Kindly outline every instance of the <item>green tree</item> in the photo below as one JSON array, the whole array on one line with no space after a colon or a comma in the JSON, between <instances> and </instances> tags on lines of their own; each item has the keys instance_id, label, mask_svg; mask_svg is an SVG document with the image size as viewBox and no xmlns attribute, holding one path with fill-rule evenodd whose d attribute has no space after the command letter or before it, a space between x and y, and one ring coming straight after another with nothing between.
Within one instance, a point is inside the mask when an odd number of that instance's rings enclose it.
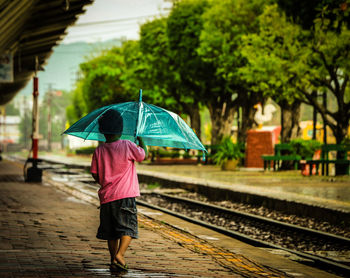
<instances>
[{"instance_id":1,"label":"green tree","mask_svg":"<svg viewBox=\"0 0 350 278\"><path fill-rule=\"evenodd\" d=\"M222 132L216 128L222 120L221 115L225 115L226 130L231 128L234 120L234 113L240 106L242 111L242 124L239 130L239 141L245 142L246 133L254 124L254 105L263 100L262 93L250 90L250 84L240 77L239 69L246 64L246 60L242 55L240 46L242 42L242 36L257 32L258 28L258 22L257 17L261 14L266 1L260 0L224 0L222 1L211 1L211 8L206 10L203 16L204 22L203 30L201 34L201 44L198 51L200 55L205 61L214 65L216 78L222 78L224 81L224 86L218 91L212 92L212 97L207 105L209 109L213 123L213 134Z\"/></svg>"},{"instance_id":2,"label":"green tree","mask_svg":"<svg viewBox=\"0 0 350 278\"><path fill-rule=\"evenodd\" d=\"M277 5L265 6L263 14L259 16L259 32L244 36L242 40L242 53L248 63L243 67L239 71L244 79L250 84L253 91L259 92L263 92L264 96L272 98L282 108L281 119L282 128L281 135L281 141L286 142L298 137L300 133L299 123L300 119L300 111L301 101L296 88L296 83L301 81L294 77L300 75L300 73L305 67L301 57L307 41L307 33L298 25L288 22L286 16L278 11Z\"/></svg>"},{"instance_id":3,"label":"green tree","mask_svg":"<svg viewBox=\"0 0 350 278\"><path fill-rule=\"evenodd\" d=\"M20 136L19 141L22 145L23 144L25 149L29 149L31 140L32 128L32 114L26 109L25 109L19 125Z\"/></svg>"},{"instance_id":4,"label":"green tree","mask_svg":"<svg viewBox=\"0 0 350 278\"><path fill-rule=\"evenodd\" d=\"M48 150L51 150L51 142L59 142L63 143L63 138L61 134L65 129L66 121L67 121L65 112L70 103L69 93L65 91L55 90L51 90L46 92L44 96L42 105L39 106L40 110L39 123L39 132L48 142ZM49 135L49 130L51 130L51 135Z\"/></svg>"},{"instance_id":5,"label":"green tree","mask_svg":"<svg viewBox=\"0 0 350 278\"><path fill-rule=\"evenodd\" d=\"M314 25L314 20L319 17L320 11L326 7L330 10L336 9L341 7L344 9L347 5L347 0L310 0L306 1L302 0L277 0L279 7L281 7L288 17L292 17L293 21L298 24L302 26L302 29L309 30L313 29ZM338 20L336 14L328 13L327 18L332 23ZM349 27L350 19L348 16L342 18L342 21L346 22Z\"/></svg>"},{"instance_id":6,"label":"green tree","mask_svg":"<svg viewBox=\"0 0 350 278\"><path fill-rule=\"evenodd\" d=\"M147 23L141 26L140 47L142 54L144 67L143 71L140 75L143 83L147 85L152 92L152 102L180 114L184 113L190 117L191 126L199 137L201 137L201 124L199 111L200 107L200 103L194 99L194 95L188 92L188 88L183 86L180 72L176 63L175 53L170 49L167 31L167 18L160 18Z\"/></svg>"},{"instance_id":7,"label":"green tree","mask_svg":"<svg viewBox=\"0 0 350 278\"><path fill-rule=\"evenodd\" d=\"M8 103L10 104L6 104L5 109L5 115L10 116L16 116L20 114L18 109L15 107L13 103Z\"/></svg>"},{"instance_id":8,"label":"green tree","mask_svg":"<svg viewBox=\"0 0 350 278\"><path fill-rule=\"evenodd\" d=\"M246 37L244 49L246 57L250 62L251 69L245 69L245 78L253 78L259 81L256 85L259 89L264 86L274 97L278 96L290 102L301 101L314 107L322 116L324 121L332 130L336 139L337 143L341 143L348 133L350 114L349 70L350 66L350 33L346 21L348 10L342 6L332 10L325 7L319 18L315 20L314 26L307 34L296 25L289 23L284 16L279 15L275 6L266 8L266 12L261 18L261 34L255 36L251 35ZM336 100L337 104L335 109L320 104L317 97L317 93L325 93ZM253 53L257 58L252 58ZM339 20L332 19L339 18Z\"/></svg>"},{"instance_id":9,"label":"green tree","mask_svg":"<svg viewBox=\"0 0 350 278\"><path fill-rule=\"evenodd\" d=\"M215 70L211 64L206 62L198 55L197 50L200 44L200 36L203 25L203 20L202 15L208 7L207 1L203 0L187 0L176 3L167 20L167 33L168 43L170 50L170 59L173 76L172 94L178 99L181 97L182 105L187 113L190 115L192 126L198 134L201 128L200 119L200 105L203 104L207 105L208 100L211 96L213 85L216 86ZM215 133L212 137L212 143L215 143L220 134Z\"/></svg>"},{"instance_id":10,"label":"green tree","mask_svg":"<svg viewBox=\"0 0 350 278\"><path fill-rule=\"evenodd\" d=\"M84 81L80 80L76 83L74 90L70 92L69 96L70 102L66 109L66 115L68 123L71 125L82 117L86 115L88 111L87 106L85 100L83 96L82 85L83 87L83 82Z\"/></svg>"},{"instance_id":11,"label":"green tree","mask_svg":"<svg viewBox=\"0 0 350 278\"><path fill-rule=\"evenodd\" d=\"M349 5L330 10L326 6L320 16L315 21L314 29L312 33L312 39L305 49L303 57L307 64L303 73L298 77L302 80L301 84L297 87L302 95L302 100L311 105L322 115L323 120L332 130L338 144L340 144L346 137L349 129L350 113L350 88L349 84L350 58L350 31L344 18L348 18L349 12ZM317 99L312 93L313 91L322 92L326 92L329 97L336 99L337 107L335 111L320 104ZM339 20L330 20L329 17L334 17Z\"/></svg>"},{"instance_id":12,"label":"green tree","mask_svg":"<svg viewBox=\"0 0 350 278\"><path fill-rule=\"evenodd\" d=\"M98 56L80 65L83 76L82 81L82 93L86 103L87 111L88 112L109 104L129 101L137 98L138 90L129 93L124 86L125 72L125 67L124 58L121 47L115 47L111 49L103 52Z\"/></svg>"},{"instance_id":13,"label":"green tree","mask_svg":"<svg viewBox=\"0 0 350 278\"><path fill-rule=\"evenodd\" d=\"M192 97L195 104L200 103L208 107L212 124L211 141L212 144L218 144L225 135L230 135L233 123L234 115L232 100L232 96L226 87L226 83L223 77L217 74L217 70L213 61L205 60L200 52L201 44L201 35L207 19L203 17L206 12L212 9L210 1L189 0L177 3L170 15L167 24L167 32L169 40L169 45L173 55L174 64L180 76L181 86L184 94ZM191 110L198 109L194 104Z\"/></svg>"},{"instance_id":14,"label":"green tree","mask_svg":"<svg viewBox=\"0 0 350 278\"><path fill-rule=\"evenodd\" d=\"M167 52L167 43L163 40L166 39L164 34L165 22L164 24L165 19L156 19L142 25L140 31L140 41L132 41L126 42L123 46L123 51L126 68L125 86L128 90L132 90L136 88L141 88L145 91L143 95L143 100L150 103L154 104L179 113L184 112L173 96L169 91L168 84L171 84L171 72L170 63L168 62L169 56Z\"/></svg>"}]
</instances>

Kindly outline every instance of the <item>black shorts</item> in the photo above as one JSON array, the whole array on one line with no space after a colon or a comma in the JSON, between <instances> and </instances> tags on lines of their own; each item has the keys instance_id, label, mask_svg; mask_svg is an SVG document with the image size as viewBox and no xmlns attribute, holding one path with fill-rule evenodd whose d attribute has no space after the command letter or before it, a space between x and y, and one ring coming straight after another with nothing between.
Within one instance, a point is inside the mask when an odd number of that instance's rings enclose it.
<instances>
[{"instance_id":1,"label":"black shorts","mask_svg":"<svg viewBox=\"0 0 350 278\"><path fill-rule=\"evenodd\" d=\"M131 236L133 238L138 238L138 230L137 211L135 198L125 198L122 199L103 204L101 205L100 210L100 225L97 234L97 238L105 240L111 240L118 239L125 235Z\"/></svg>"}]
</instances>

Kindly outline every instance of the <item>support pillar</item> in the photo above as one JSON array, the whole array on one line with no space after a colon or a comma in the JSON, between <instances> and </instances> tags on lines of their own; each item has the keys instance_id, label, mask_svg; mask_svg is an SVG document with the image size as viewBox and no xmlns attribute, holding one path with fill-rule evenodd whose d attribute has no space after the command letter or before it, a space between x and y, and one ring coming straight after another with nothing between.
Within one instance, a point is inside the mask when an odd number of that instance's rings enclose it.
<instances>
[{"instance_id":1,"label":"support pillar","mask_svg":"<svg viewBox=\"0 0 350 278\"><path fill-rule=\"evenodd\" d=\"M39 114L38 99L39 95L38 84L38 77L34 77L33 80L33 113L32 124L33 122L32 131L32 158L29 158L26 162L25 166L25 170L26 174L25 179L26 182L41 182L42 180L42 170L38 168L38 163L39 161L38 156L39 134ZM28 168L26 172L26 165L30 162L32 163L32 167Z\"/></svg>"}]
</instances>

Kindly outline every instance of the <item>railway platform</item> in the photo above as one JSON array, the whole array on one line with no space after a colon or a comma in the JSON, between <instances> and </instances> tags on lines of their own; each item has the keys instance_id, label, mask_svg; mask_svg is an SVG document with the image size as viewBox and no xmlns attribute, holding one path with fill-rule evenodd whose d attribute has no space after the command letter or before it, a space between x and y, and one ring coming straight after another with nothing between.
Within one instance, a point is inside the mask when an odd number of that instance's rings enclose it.
<instances>
[{"instance_id":1,"label":"railway platform","mask_svg":"<svg viewBox=\"0 0 350 278\"><path fill-rule=\"evenodd\" d=\"M350 212L350 176L343 176L337 177L331 176L327 177L321 176L302 176L300 171L289 170L276 172L259 169L239 168L238 171L222 171L218 166L210 165L154 165L146 163L142 163L137 165L139 173L143 175L151 175L155 177L167 178L181 182L186 181L190 183L201 184L214 187L223 188L250 193L256 193L267 196L283 198L287 200L304 202L312 204ZM44 154L40 157L51 162L66 163L68 166L76 164L89 168L91 162L91 158L87 156L67 156L48 154Z\"/></svg>"},{"instance_id":2,"label":"railway platform","mask_svg":"<svg viewBox=\"0 0 350 278\"><path fill-rule=\"evenodd\" d=\"M122 275L109 272L109 257L106 242L96 239L95 235L98 224L98 211L96 207L82 198L75 197L45 183L24 183L20 166L13 162L0 161L0 213L1 217L0 240L0 277L93 277ZM127 277L241 277L225 267L210 257L181 246L172 238L160 236L157 225L146 217L140 216L140 238L132 242L126 258L130 269L129 273L123 275ZM174 238L182 238L176 232L172 233Z\"/></svg>"},{"instance_id":3,"label":"railway platform","mask_svg":"<svg viewBox=\"0 0 350 278\"><path fill-rule=\"evenodd\" d=\"M133 241L126 257L130 269L129 273L112 273L108 265L109 258L105 242L97 239L95 234L98 223L98 201L90 195L58 182L51 182L44 178L43 184L31 183L23 183L22 164L6 160L0 162L0 212L1 216L0 237L0 277L94 277L106 276L117 277L321 277L335 277L334 275L306 266L264 249L254 247L211 231L144 207L139 207L139 228L140 238Z\"/></svg>"},{"instance_id":4,"label":"railway platform","mask_svg":"<svg viewBox=\"0 0 350 278\"><path fill-rule=\"evenodd\" d=\"M173 187L180 187L201 193L210 191L210 195L222 195L217 198L225 198L239 202L247 203L248 202L253 205L263 205L273 209L283 210L288 213L318 218L321 217L328 221L343 221L350 223L350 176L329 177L319 176L302 176L300 171L263 171L263 169L249 169L241 168L237 171L222 171L218 166L210 165L154 165L146 163L137 164L138 175L141 182L152 183L164 185L170 184ZM53 162L64 163L69 167L71 165L79 165L89 169L91 158L80 156L64 157L57 155L50 154L40 156L45 160Z\"/></svg>"}]
</instances>

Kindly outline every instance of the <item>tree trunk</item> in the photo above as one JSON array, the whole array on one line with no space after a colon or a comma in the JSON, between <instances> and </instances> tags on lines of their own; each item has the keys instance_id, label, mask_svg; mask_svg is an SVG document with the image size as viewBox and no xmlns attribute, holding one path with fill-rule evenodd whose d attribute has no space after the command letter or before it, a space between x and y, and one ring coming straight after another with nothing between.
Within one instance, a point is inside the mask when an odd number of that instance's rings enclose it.
<instances>
[{"instance_id":1,"label":"tree trunk","mask_svg":"<svg viewBox=\"0 0 350 278\"><path fill-rule=\"evenodd\" d=\"M230 107L229 108L225 101L221 103L217 103L217 105L209 104L208 107L210 114L212 126L211 137L212 135L211 142L212 145L216 145L220 143L223 137L232 135L232 129L234 121L234 113L235 109L234 107Z\"/></svg>"},{"instance_id":2,"label":"tree trunk","mask_svg":"<svg viewBox=\"0 0 350 278\"><path fill-rule=\"evenodd\" d=\"M246 142L247 134L248 131L254 127L255 123L254 116L256 112L256 111L253 106L260 102L263 102L264 99L261 93L251 93L247 92L244 94L240 94L240 102L239 102L242 108L242 114L241 125L238 129L238 141L244 143Z\"/></svg>"},{"instance_id":3,"label":"tree trunk","mask_svg":"<svg viewBox=\"0 0 350 278\"><path fill-rule=\"evenodd\" d=\"M295 100L291 105L287 101L283 101L278 104L281 106L281 143L285 143L289 142L293 139L297 139L301 131L299 126L300 114L300 110L301 102ZM281 167L284 170L293 169L293 161L283 161Z\"/></svg>"},{"instance_id":4,"label":"tree trunk","mask_svg":"<svg viewBox=\"0 0 350 278\"><path fill-rule=\"evenodd\" d=\"M346 137L348 132L349 125L349 121L339 120L332 130L336 139L336 144L341 144ZM338 175L346 175L347 173L347 165L337 164L336 165L335 174ZM347 158L347 152L337 151L336 158L338 160L343 160Z\"/></svg>"},{"instance_id":5,"label":"tree trunk","mask_svg":"<svg viewBox=\"0 0 350 278\"><path fill-rule=\"evenodd\" d=\"M238 141L244 143L246 142L247 134L248 131L253 128L253 127L255 123L254 117L256 110L252 107L256 104L253 104L249 106L246 105L242 106L242 114L241 127L239 128L238 135Z\"/></svg>"},{"instance_id":6,"label":"tree trunk","mask_svg":"<svg viewBox=\"0 0 350 278\"><path fill-rule=\"evenodd\" d=\"M191 125L192 128L196 134L199 139L201 140L201 126L200 111L198 103L197 105L193 105L189 110L188 112L190 117Z\"/></svg>"},{"instance_id":7,"label":"tree trunk","mask_svg":"<svg viewBox=\"0 0 350 278\"><path fill-rule=\"evenodd\" d=\"M293 139L298 138L299 135L300 137L300 133L301 131L299 126L300 116L300 110L301 102L297 101L295 101L291 104L290 104L286 102L280 102L279 104L281 107L282 112L281 113L281 123L282 127L281 134L281 142L284 143L288 142Z\"/></svg>"}]
</instances>

